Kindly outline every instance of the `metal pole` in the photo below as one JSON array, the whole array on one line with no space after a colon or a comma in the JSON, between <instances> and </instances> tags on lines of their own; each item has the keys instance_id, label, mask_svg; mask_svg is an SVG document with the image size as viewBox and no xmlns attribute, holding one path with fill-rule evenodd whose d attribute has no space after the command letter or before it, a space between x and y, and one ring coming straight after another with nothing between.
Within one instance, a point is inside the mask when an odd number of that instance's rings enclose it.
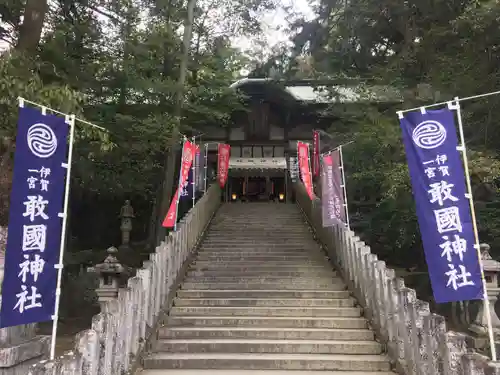
<instances>
[{"instance_id":1,"label":"metal pole","mask_svg":"<svg viewBox=\"0 0 500 375\"><path fill-rule=\"evenodd\" d=\"M54 315L52 317L53 322L51 339L50 354L50 360L54 360L55 356L55 349L57 333L61 290L64 254L65 250L68 214L69 199L70 195L71 169L73 154L74 137L75 127L75 115L66 115L66 122L70 127L70 137L67 164L62 166L66 168L65 194L64 198L61 237L60 241L59 258L58 264L54 266L57 270L57 279L55 301Z\"/></svg>"},{"instance_id":2,"label":"metal pole","mask_svg":"<svg viewBox=\"0 0 500 375\"><path fill-rule=\"evenodd\" d=\"M204 146L205 150L204 151L205 156L204 165L204 193L206 193L207 189L207 181L208 163L208 144L207 142Z\"/></svg>"},{"instance_id":3,"label":"metal pole","mask_svg":"<svg viewBox=\"0 0 500 375\"><path fill-rule=\"evenodd\" d=\"M344 147L350 144L354 143L354 141L350 141L348 142L340 145L324 153L319 154L322 156L329 155L333 152L337 150L341 147Z\"/></svg>"},{"instance_id":4,"label":"metal pole","mask_svg":"<svg viewBox=\"0 0 500 375\"><path fill-rule=\"evenodd\" d=\"M288 181L290 169L289 165L291 164L289 161L289 154L288 150L285 154L286 159L287 163L287 167L284 172L284 191L285 199L284 203L288 203Z\"/></svg>"},{"instance_id":5,"label":"metal pole","mask_svg":"<svg viewBox=\"0 0 500 375\"><path fill-rule=\"evenodd\" d=\"M217 143L217 153L216 170L216 183L219 184L219 147L220 143ZM224 189L221 188L223 196L224 196L225 192Z\"/></svg>"},{"instance_id":6,"label":"metal pole","mask_svg":"<svg viewBox=\"0 0 500 375\"><path fill-rule=\"evenodd\" d=\"M458 103L464 101L476 99L500 94L500 90L496 91L467 97L461 98L455 97L454 100ZM447 102L440 102L431 104L426 106L407 109L401 110L402 111L397 111L397 113L404 113L413 111L418 110L425 110L426 108L430 108L443 105L447 105L450 103L446 101Z\"/></svg>"},{"instance_id":7,"label":"metal pole","mask_svg":"<svg viewBox=\"0 0 500 375\"><path fill-rule=\"evenodd\" d=\"M59 111L54 109L35 102L29 100L18 96L18 100L21 104L21 102L25 102L41 108L42 114L46 114L47 111L64 116L68 116L68 114ZM109 132L108 130L100 126L94 124L85 120L74 117L74 121L77 121L89 126L93 127L105 132Z\"/></svg>"},{"instance_id":8,"label":"metal pole","mask_svg":"<svg viewBox=\"0 0 500 375\"><path fill-rule=\"evenodd\" d=\"M194 207L196 202L196 181L195 166L197 158L196 155L197 155L196 150L196 141L195 137L192 138L193 144L193 149L194 151L193 156L194 156L192 164L192 183L191 181L192 187L192 207Z\"/></svg>"},{"instance_id":9,"label":"metal pole","mask_svg":"<svg viewBox=\"0 0 500 375\"><path fill-rule=\"evenodd\" d=\"M348 207L347 194L346 187L345 170L344 166L343 157L342 145L337 149L339 150L340 162L340 166L342 178L342 185L344 196L344 206L346 218L346 223L345 223L348 229L350 230L350 224Z\"/></svg>"},{"instance_id":10,"label":"metal pole","mask_svg":"<svg viewBox=\"0 0 500 375\"><path fill-rule=\"evenodd\" d=\"M487 287L484 273L483 264L480 251L479 240L475 209L472 192L467 154L465 144L465 139L463 129L463 123L461 114L460 101L458 97L455 97L455 103L448 102L448 108L456 111L458 123L461 145L459 148L462 153L467 191L466 197L469 201L472 222L475 239L475 247L481 272L481 279L483 286L483 297L484 309L487 319L487 324L491 353L491 358L493 362L497 361L497 356L492 323L490 312L490 305L487 292Z\"/></svg>"}]
</instances>

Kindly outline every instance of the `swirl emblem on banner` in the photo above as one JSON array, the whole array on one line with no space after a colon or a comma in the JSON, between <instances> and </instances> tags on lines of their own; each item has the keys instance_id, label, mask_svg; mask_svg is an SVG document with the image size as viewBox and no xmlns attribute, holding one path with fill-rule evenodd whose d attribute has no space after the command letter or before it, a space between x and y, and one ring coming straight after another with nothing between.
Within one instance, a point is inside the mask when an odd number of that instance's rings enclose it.
<instances>
[{"instance_id":1,"label":"swirl emblem on banner","mask_svg":"<svg viewBox=\"0 0 500 375\"><path fill-rule=\"evenodd\" d=\"M27 136L27 143L30 150L34 155L40 158L49 158L56 152L58 143L55 135L53 131L50 127L42 123L38 123L33 125L28 129Z\"/></svg>"},{"instance_id":2,"label":"swirl emblem on banner","mask_svg":"<svg viewBox=\"0 0 500 375\"><path fill-rule=\"evenodd\" d=\"M412 134L412 138L414 142L419 148L428 149L432 149L436 148L440 146L445 142L447 134L445 127L440 123L436 121L432 120L427 120L417 125Z\"/></svg>"}]
</instances>

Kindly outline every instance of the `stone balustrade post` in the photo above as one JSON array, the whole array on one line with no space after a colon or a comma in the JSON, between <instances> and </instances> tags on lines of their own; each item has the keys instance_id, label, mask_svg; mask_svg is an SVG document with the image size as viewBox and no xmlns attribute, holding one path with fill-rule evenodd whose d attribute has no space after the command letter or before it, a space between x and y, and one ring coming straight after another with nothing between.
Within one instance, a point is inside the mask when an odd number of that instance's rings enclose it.
<instances>
[{"instance_id":1,"label":"stone balustrade post","mask_svg":"<svg viewBox=\"0 0 500 375\"><path fill-rule=\"evenodd\" d=\"M485 276L488 299L491 320L493 327L495 338L500 337L500 320L495 310L495 306L500 290L498 286L498 276L500 273L500 263L492 258L489 252L490 248L489 244L481 244L480 249L484 275ZM482 300L479 306L479 310L475 319L469 327L469 329L473 335L474 348L485 350L489 347L488 330L487 324L488 320L484 306L484 302Z\"/></svg>"},{"instance_id":2,"label":"stone balustrade post","mask_svg":"<svg viewBox=\"0 0 500 375\"><path fill-rule=\"evenodd\" d=\"M379 329L382 340L387 341L389 337L389 331L388 324L390 317L389 304L386 302L391 298L388 294L388 280L392 273L389 273L387 269L385 261L378 261L377 264L378 278L377 276L378 292L378 298L380 309Z\"/></svg>"},{"instance_id":3,"label":"stone balustrade post","mask_svg":"<svg viewBox=\"0 0 500 375\"><path fill-rule=\"evenodd\" d=\"M328 235L320 235L326 231L322 226L319 199L312 203L301 183L295 183L296 201L307 220L313 227L331 259L335 259L338 270L352 290L369 317L397 370L408 375L500 375L500 363L494 363L488 358L467 347L465 335L447 330L445 319L441 316L430 312L429 304L417 299L415 290L406 287L402 278L397 278L394 270L389 268L372 253L369 247L351 231L339 224L330 230ZM500 262L493 261L488 251L489 247L482 245L482 255L493 324L500 335L500 320L496 314L493 306L500 291L497 282L500 271ZM482 306L471 330L476 330L478 336L487 343L485 312Z\"/></svg>"},{"instance_id":4,"label":"stone balustrade post","mask_svg":"<svg viewBox=\"0 0 500 375\"><path fill-rule=\"evenodd\" d=\"M447 332L445 335L444 345L443 350L445 354L444 359L444 375L465 374L464 363L463 356L467 354L466 338L464 334L453 332Z\"/></svg>"},{"instance_id":5,"label":"stone balustrade post","mask_svg":"<svg viewBox=\"0 0 500 375\"><path fill-rule=\"evenodd\" d=\"M134 369L134 364L146 347L145 343L160 322L161 310L170 308L167 303L179 278L183 276L180 272L199 240L221 202L218 198L220 190L218 185L213 185L179 224L176 232L170 234L155 250L143 264L142 268L137 271L135 277L129 279L124 286L118 281L123 278L125 271L115 256L116 250L111 248L105 261L89 270L99 274L100 286L97 291L101 305L101 313L93 317L91 329L82 332L77 336L75 350L67 353L53 361L41 361L19 373L0 373L2 375L111 375L128 373ZM23 338L32 338L32 333L16 336ZM0 330L0 343L3 333L6 338L4 330ZM47 350L49 341L47 336L46 341Z\"/></svg>"}]
</instances>

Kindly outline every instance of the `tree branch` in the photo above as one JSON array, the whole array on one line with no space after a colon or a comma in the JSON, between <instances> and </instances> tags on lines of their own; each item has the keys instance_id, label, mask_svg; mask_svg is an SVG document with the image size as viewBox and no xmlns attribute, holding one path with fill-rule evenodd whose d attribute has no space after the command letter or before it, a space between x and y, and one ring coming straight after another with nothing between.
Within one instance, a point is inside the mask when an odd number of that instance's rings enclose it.
<instances>
[{"instance_id":1,"label":"tree branch","mask_svg":"<svg viewBox=\"0 0 500 375\"><path fill-rule=\"evenodd\" d=\"M117 23L122 24L125 22L116 16L106 12L94 6L88 5L88 8L93 11L103 16L108 18Z\"/></svg>"}]
</instances>

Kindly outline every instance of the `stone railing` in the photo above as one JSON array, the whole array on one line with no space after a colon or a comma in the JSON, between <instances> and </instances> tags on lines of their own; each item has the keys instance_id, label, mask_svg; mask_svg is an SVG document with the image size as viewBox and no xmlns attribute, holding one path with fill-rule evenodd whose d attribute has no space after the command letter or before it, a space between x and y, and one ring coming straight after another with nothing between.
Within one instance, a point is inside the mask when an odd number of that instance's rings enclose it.
<instances>
[{"instance_id":1,"label":"stone railing","mask_svg":"<svg viewBox=\"0 0 500 375\"><path fill-rule=\"evenodd\" d=\"M42 361L21 374L38 375L46 374L55 375L115 375L133 372L142 354L164 316L163 312L168 309L177 289L177 285L184 274L184 270L203 235L207 226L220 204L220 190L217 183L209 188L207 192L179 224L176 232L169 235L136 273L136 276L129 279L126 288L119 289L117 298L102 304L102 311L92 319L92 328L79 333L76 338L75 350L67 353L54 361Z\"/></svg>"},{"instance_id":2,"label":"stone railing","mask_svg":"<svg viewBox=\"0 0 500 375\"><path fill-rule=\"evenodd\" d=\"M351 231L341 225L331 228L322 228L321 203L318 198L311 202L301 183L295 183L296 200L315 233L317 239L325 248L330 258L342 275L347 285L363 308L367 318L378 335L378 339L383 343L397 371L402 374L413 375L500 375L500 364L491 362L488 358L467 348L466 335L447 330L445 319L441 316L430 312L429 304L416 298L415 290L406 287L403 279L396 276L395 271L387 267L384 261L380 261L365 243Z\"/></svg>"}]
</instances>

